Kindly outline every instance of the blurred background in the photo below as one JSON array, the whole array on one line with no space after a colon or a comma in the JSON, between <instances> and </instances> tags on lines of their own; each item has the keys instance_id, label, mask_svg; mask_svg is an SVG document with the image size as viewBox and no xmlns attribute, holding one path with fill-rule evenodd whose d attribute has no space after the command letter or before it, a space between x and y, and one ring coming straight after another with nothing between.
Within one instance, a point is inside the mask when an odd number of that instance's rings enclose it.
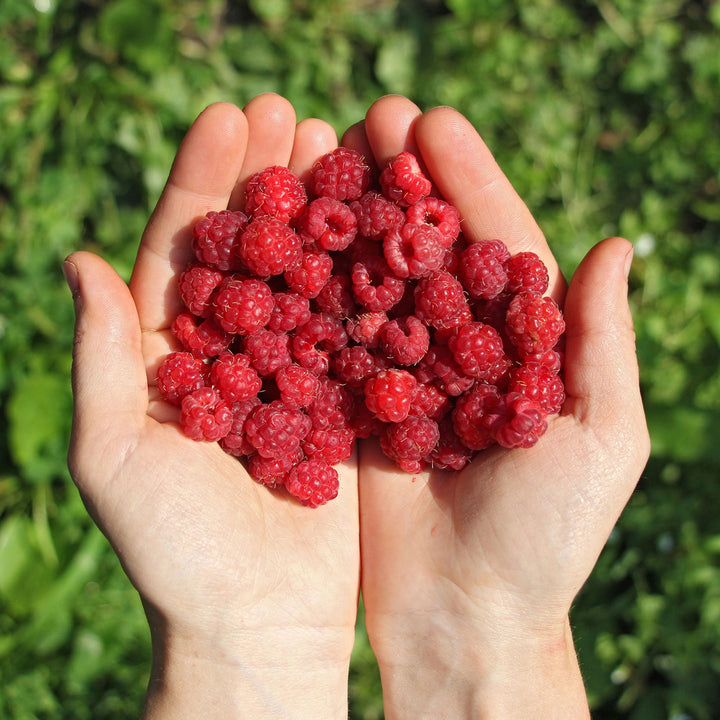
<instances>
[{"instance_id":1,"label":"blurred background","mask_svg":"<svg viewBox=\"0 0 720 720\"><path fill-rule=\"evenodd\" d=\"M83 247L104 255L127 279L145 221L164 184L176 147L193 118L210 102L224 99L242 105L259 92L275 91L292 100L299 117L318 116L331 122L340 134L382 93L406 93L423 108L450 103L470 118L540 222L569 276L589 247L606 235L623 234L636 245L630 288L654 454L572 615L575 635L595 720L707 720L720 717L720 211L720 4L712 0L361 0L32 0L5 0L0 5L0 405L0 674L0 718L106 719L138 716L148 675L149 639L140 603L104 539L90 522L68 476L65 463L71 408L69 381L73 321L70 295L62 281L60 262L72 250ZM352 720L380 720L382 709L377 671L360 621L351 677Z\"/></svg>"}]
</instances>

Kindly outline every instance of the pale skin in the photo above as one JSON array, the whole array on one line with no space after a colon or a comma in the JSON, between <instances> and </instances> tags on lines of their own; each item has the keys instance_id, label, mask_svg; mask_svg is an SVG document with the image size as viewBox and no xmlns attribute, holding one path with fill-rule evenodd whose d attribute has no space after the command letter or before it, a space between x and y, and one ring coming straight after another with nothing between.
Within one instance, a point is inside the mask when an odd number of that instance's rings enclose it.
<instances>
[{"instance_id":1,"label":"pale skin","mask_svg":"<svg viewBox=\"0 0 720 720\"><path fill-rule=\"evenodd\" d=\"M313 511L256 484L219 446L188 441L177 426L177 410L158 398L153 383L158 362L175 346L168 328L180 307L173 283L189 257L189 227L207 211L239 207L246 178L267 165L282 164L304 177L315 159L338 144L330 125L312 118L298 123L289 102L267 93L241 109L229 104L212 105L195 121L179 151L166 187L142 239L129 288L106 262L87 252L73 253L64 267L75 298L77 321L73 382L76 401L69 467L91 514L109 538L145 605L152 633L154 659L144 718L347 718L347 676L361 582L368 632L382 676L386 718L587 718L589 714L568 622L568 612L642 472L650 448L638 386L632 323L626 298L631 245L618 237L601 242L586 256L567 289L542 233L473 128L454 109L437 108L423 114L409 99L393 96L379 99L342 142L364 151L379 164L405 147L419 154L441 193L460 209L468 238L501 237L513 252L534 249L550 267L552 293L563 304L567 323L566 405L539 443L528 451L485 451L463 472L405 475L393 469L371 441L342 466L339 498Z\"/></svg>"}]
</instances>

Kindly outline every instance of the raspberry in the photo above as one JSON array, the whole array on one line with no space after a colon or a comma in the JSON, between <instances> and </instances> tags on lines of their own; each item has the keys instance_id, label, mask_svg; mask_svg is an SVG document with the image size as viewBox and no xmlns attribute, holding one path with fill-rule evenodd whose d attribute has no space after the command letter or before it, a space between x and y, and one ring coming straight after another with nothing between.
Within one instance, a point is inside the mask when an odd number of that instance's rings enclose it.
<instances>
[{"instance_id":1,"label":"raspberry","mask_svg":"<svg viewBox=\"0 0 720 720\"><path fill-rule=\"evenodd\" d=\"M274 294L274 306L267 324L267 328L277 333L287 333L293 331L296 327L305 323L310 317L311 313L309 300L298 293L292 292L278 292Z\"/></svg>"},{"instance_id":2,"label":"raspberry","mask_svg":"<svg viewBox=\"0 0 720 720\"><path fill-rule=\"evenodd\" d=\"M350 392L339 381L325 377L321 377L318 394L308 408L307 413L311 420L314 428L325 429L332 427L344 427L348 425L347 418L351 416L354 408L354 401Z\"/></svg>"},{"instance_id":3,"label":"raspberry","mask_svg":"<svg viewBox=\"0 0 720 720\"><path fill-rule=\"evenodd\" d=\"M215 319L226 332L237 334L249 334L265 326L271 315L274 304L272 292L269 286L263 281L251 278L243 279L232 276L225 279L213 296L212 305Z\"/></svg>"},{"instance_id":4,"label":"raspberry","mask_svg":"<svg viewBox=\"0 0 720 720\"><path fill-rule=\"evenodd\" d=\"M391 369L378 372L374 377L367 380L364 386L365 404L381 420L385 422L400 422L408 416L413 394L417 383L416 378L407 371L396 369Z\"/></svg>"},{"instance_id":5,"label":"raspberry","mask_svg":"<svg viewBox=\"0 0 720 720\"><path fill-rule=\"evenodd\" d=\"M420 362L420 368L426 371L434 384L450 396L456 397L467 391L475 384L475 380L464 373L447 346L432 345Z\"/></svg>"},{"instance_id":6,"label":"raspberry","mask_svg":"<svg viewBox=\"0 0 720 720\"><path fill-rule=\"evenodd\" d=\"M331 276L320 291L316 299L317 306L322 311L343 319L351 317L356 314L357 308L352 291L352 283L349 276L341 273Z\"/></svg>"},{"instance_id":7,"label":"raspberry","mask_svg":"<svg viewBox=\"0 0 720 720\"><path fill-rule=\"evenodd\" d=\"M231 403L232 419L232 424L229 432L220 442L221 446L226 453L236 456L249 455L255 453L255 448L247 441L244 430L245 421L247 417L253 409L261 404L261 399L257 396L253 396L247 399L237 402Z\"/></svg>"},{"instance_id":8,"label":"raspberry","mask_svg":"<svg viewBox=\"0 0 720 720\"><path fill-rule=\"evenodd\" d=\"M353 267L351 276L355 298L363 307L372 312L388 311L403 297L406 281L394 275L387 263L382 257L372 256L361 262L356 262Z\"/></svg>"},{"instance_id":9,"label":"raspberry","mask_svg":"<svg viewBox=\"0 0 720 720\"><path fill-rule=\"evenodd\" d=\"M521 357L532 354L542 353L554 347L565 329L565 324L560 309L552 298L543 296L539 293L533 292L522 292L514 297L510 303L506 315L506 331L510 340L516 347Z\"/></svg>"},{"instance_id":10,"label":"raspberry","mask_svg":"<svg viewBox=\"0 0 720 720\"><path fill-rule=\"evenodd\" d=\"M518 393L508 393L502 397L499 403L483 420L483 424L490 428L494 438L499 445L506 448L529 448L536 444L539 438L547 430L547 424L544 413L538 403Z\"/></svg>"},{"instance_id":11,"label":"raspberry","mask_svg":"<svg viewBox=\"0 0 720 720\"><path fill-rule=\"evenodd\" d=\"M257 451L261 455L268 458L277 458L287 455L294 456L300 447L302 441L311 428L311 420L301 409L287 405L280 400L275 400L253 408L247 417L244 426L247 439Z\"/></svg>"},{"instance_id":12,"label":"raspberry","mask_svg":"<svg viewBox=\"0 0 720 720\"><path fill-rule=\"evenodd\" d=\"M225 277L224 273L209 266L198 264L191 264L180 276L178 282L179 294L184 304L193 315L206 318L213 314L210 305L210 298L215 288L219 286Z\"/></svg>"},{"instance_id":13,"label":"raspberry","mask_svg":"<svg viewBox=\"0 0 720 720\"><path fill-rule=\"evenodd\" d=\"M372 436L379 436L383 433L387 423L377 418L377 416L368 409L364 401L364 395L357 395L356 399L354 412L350 418L349 423L357 438L361 438L366 439Z\"/></svg>"},{"instance_id":14,"label":"raspberry","mask_svg":"<svg viewBox=\"0 0 720 720\"><path fill-rule=\"evenodd\" d=\"M297 329L291 341L291 355L297 363L318 375L326 375L329 368L330 357L329 353L338 351L347 345L348 337L343 325L339 319L326 313L314 313L304 325Z\"/></svg>"},{"instance_id":15,"label":"raspberry","mask_svg":"<svg viewBox=\"0 0 720 720\"><path fill-rule=\"evenodd\" d=\"M426 467L426 459L434 450L439 439L439 432L438 425L433 419L409 416L403 421L388 425L380 439L381 448L388 457L394 460L399 467L406 472L415 473L421 472Z\"/></svg>"},{"instance_id":16,"label":"raspberry","mask_svg":"<svg viewBox=\"0 0 720 720\"><path fill-rule=\"evenodd\" d=\"M460 259L459 272L461 282L470 295L475 298L492 299L504 291L507 284L507 277L505 269L505 263L510 256L506 246L498 240L484 240L469 245L463 252Z\"/></svg>"},{"instance_id":17,"label":"raspberry","mask_svg":"<svg viewBox=\"0 0 720 720\"><path fill-rule=\"evenodd\" d=\"M559 373L563 366L563 354L559 351L555 349L551 349L540 353L525 355L523 359L524 363L539 363L555 374Z\"/></svg>"},{"instance_id":18,"label":"raspberry","mask_svg":"<svg viewBox=\"0 0 720 720\"><path fill-rule=\"evenodd\" d=\"M287 224L272 216L261 216L253 219L242 233L235 247L235 251L243 263L254 275L263 278L281 274L299 264L302 257L302 243L300 238Z\"/></svg>"},{"instance_id":19,"label":"raspberry","mask_svg":"<svg viewBox=\"0 0 720 720\"><path fill-rule=\"evenodd\" d=\"M320 388L320 383L318 377L308 370L295 363L291 363L279 369L274 376L280 395L280 399L287 405L295 404L303 408L307 407L315 400Z\"/></svg>"},{"instance_id":20,"label":"raspberry","mask_svg":"<svg viewBox=\"0 0 720 720\"><path fill-rule=\"evenodd\" d=\"M564 384L558 374L543 364L534 362L528 362L515 368L512 372L508 388L510 392L516 392L538 403L544 413L549 415L559 413L565 398Z\"/></svg>"},{"instance_id":21,"label":"raspberry","mask_svg":"<svg viewBox=\"0 0 720 720\"><path fill-rule=\"evenodd\" d=\"M357 233L357 220L351 209L341 201L328 197L321 197L312 201L305 209L298 222L298 231L305 245L317 245L328 251L340 251L346 249L353 241Z\"/></svg>"},{"instance_id":22,"label":"raspberry","mask_svg":"<svg viewBox=\"0 0 720 720\"><path fill-rule=\"evenodd\" d=\"M446 416L439 424L439 439L430 456L430 461L435 468L459 471L467 465L476 453L465 445L454 430L451 416Z\"/></svg>"},{"instance_id":23,"label":"raspberry","mask_svg":"<svg viewBox=\"0 0 720 720\"><path fill-rule=\"evenodd\" d=\"M461 283L449 273L440 271L420 279L415 289L415 314L425 323L435 328L448 328L457 326L470 321L472 317Z\"/></svg>"},{"instance_id":24,"label":"raspberry","mask_svg":"<svg viewBox=\"0 0 720 720\"><path fill-rule=\"evenodd\" d=\"M530 252L520 252L508 259L505 264L505 269L507 276L507 287L509 291L516 294L520 292L531 291L543 294L548 290L549 277L547 268L537 254Z\"/></svg>"},{"instance_id":25,"label":"raspberry","mask_svg":"<svg viewBox=\"0 0 720 720\"><path fill-rule=\"evenodd\" d=\"M207 387L202 387L182 397L180 423L185 435L194 440L216 442L226 436L232 427L233 415L229 403L221 398L219 393L213 388Z\"/></svg>"},{"instance_id":26,"label":"raspberry","mask_svg":"<svg viewBox=\"0 0 720 720\"><path fill-rule=\"evenodd\" d=\"M299 217L307 202L307 196L305 188L301 180L287 168L282 166L271 166L252 175L247 182L245 193L246 212L252 216L270 215L285 223L289 223Z\"/></svg>"},{"instance_id":27,"label":"raspberry","mask_svg":"<svg viewBox=\"0 0 720 720\"><path fill-rule=\"evenodd\" d=\"M313 428L303 442L302 447L307 459L321 459L332 465L334 465L347 459L352 455L356 435L350 426L346 426L323 428Z\"/></svg>"},{"instance_id":28,"label":"raspberry","mask_svg":"<svg viewBox=\"0 0 720 720\"><path fill-rule=\"evenodd\" d=\"M350 202L349 207L356 217L358 233L363 237L375 240L381 240L391 230L399 229L405 223L405 215L400 207L380 194L374 191L366 192L359 200Z\"/></svg>"},{"instance_id":29,"label":"raspberry","mask_svg":"<svg viewBox=\"0 0 720 720\"><path fill-rule=\"evenodd\" d=\"M452 415L453 429L464 445L471 450L482 450L494 444L495 438L491 430L484 422L485 416L496 411L501 402L501 396L495 386L481 383L474 388L457 399Z\"/></svg>"},{"instance_id":30,"label":"raspberry","mask_svg":"<svg viewBox=\"0 0 720 720\"><path fill-rule=\"evenodd\" d=\"M370 169L362 155L356 151L348 148L338 147L318 160L311 170L310 187L313 194L318 197L327 197L342 201L359 199L366 191L370 183L371 176Z\"/></svg>"},{"instance_id":31,"label":"raspberry","mask_svg":"<svg viewBox=\"0 0 720 720\"><path fill-rule=\"evenodd\" d=\"M362 345L343 348L340 352L334 355L332 359L331 367L336 377L342 382L354 387L359 387L370 377L379 371L378 363L373 355Z\"/></svg>"},{"instance_id":32,"label":"raspberry","mask_svg":"<svg viewBox=\"0 0 720 720\"><path fill-rule=\"evenodd\" d=\"M181 313L176 317L171 326L171 332L175 335L185 348L191 352L196 357L201 359L210 358L218 355L229 347L232 341L232 336L219 327L212 319L204 320L197 324L196 317L188 313Z\"/></svg>"},{"instance_id":33,"label":"raspberry","mask_svg":"<svg viewBox=\"0 0 720 720\"><path fill-rule=\"evenodd\" d=\"M205 386L207 379L207 367L203 361L193 356L190 352L171 352L165 358L160 365L157 372L157 386L161 396L166 400L176 405L180 405L183 397L192 392Z\"/></svg>"},{"instance_id":34,"label":"raspberry","mask_svg":"<svg viewBox=\"0 0 720 720\"><path fill-rule=\"evenodd\" d=\"M437 228L442 238L443 247L448 250L458 237L460 232L460 218L459 213L455 207L435 197L425 197L406 209L406 219L408 223Z\"/></svg>"},{"instance_id":35,"label":"raspberry","mask_svg":"<svg viewBox=\"0 0 720 720\"><path fill-rule=\"evenodd\" d=\"M303 504L313 508L318 507L337 497L339 489L339 478L337 470L325 461L321 459L311 459L300 462L291 469L285 478L285 486L291 495L299 499Z\"/></svg>"},{"instance_id":36,"label":"raspberry","mask_svg":"<svg viewBox=\"0 0 720 720\"><path fill-rule=\"evenodd\" d=\"M412 416L427 417L439 421L449 410L451 406L449 398L447 394L433 384L429 384L418 381L417 385L412 397L409 414Z\"/></svg>"},{"instance_id":37,"label":"raspberry","mask_svg":"<svg viewBox=\"0 0 720 720\"><path fill-rule=\"evenodd\" d=\"M388 320L387 314L383 311L371 312L363 313L353 318L348 318L346 325L346 329L350 337L356 342L370 349L375 348L379 346L379 330Z\"/></svg>"},{"instance_id":38,"label":"raspberry","mask_svg":"<svg viewBox=\"0 0 720 720\"><path fill-rule=\"evenodd\" d=\"M192 249L198 261L203 264L222 271L235 271L240 269L240 265L233 252L237 237L244 229L248 222L248 217L242 211L210 211L194 225L193 230Z\"/></svg>"},{"instance_id":39,"label":"raspberry","mask_svg":"<svg viewBox=\"0 0 720 720\"><path fill-rule=\"evenodd\" d=\"M254 480L271 488L276 488L284 485L285 479L292 467L300 462L304 459L303 451L299 450L294 454L288 454L277 457L267 458L257 454L252 455L248 460L248 471Z\"/></svg>"},{"instance_id":40,"label":"raspberry","mask_svg":"<svg viewBox=\"0 0 720 720\"><path fill-rule=\"evenodd\" d=\"M285 272L284 278L289 288L299 294L308 299L316 297L329 278L333 268L333 261L330 255L325 251L307 251L302 254L299 264Z\"/></svg>"},{"instance_id":41,"label":"raspberry","mask_svg":"<svg viewBox=\"0 0 720 720\"><path fill-rule=\"evenodd\" d=\"M442 267L445 257L445 248L442 234L439 229L429 225L406 223L397 230L391 230L385 237L383 244L383 252L386 260L392 271L399 277L415 279L426 276Z\"/></svg>"},{"instance_id":42,"label":"raspberry","mask_svg":"<svg viewBox=\"0 0 720 720\"><path fill-rule=\"evenodd\" d=\"M415 316L411 315L406 317L392 320L382 326L379 333L381 346L387 356L400 365L408 366L418 363L428 350L430 338L429 332L426 325Z\"/></svg>"},{"instance_id":43,"label":"raspberry","mask_svg":"<svg viewBox=\"0 0 720 720\"><path fill-rule=\"evenodd\" d=\"M496 330L489 325L478 322L471 322L461 327L449 338L448 346L463 373L466 375L491 384L495 384L510 370L510 361L505 354L502 339Z\"/></svg>"},{"instance_id":44,"label":"raspberry","mask_svg":"<svg viewBox=\"0 0 720 720\"><path fill-rule=\"evenodd\" d=\"M230 403L246 400L256 395L262 389L262 382L257 372L250 366L250 358L241 353L223 352L213 363L210 370L210 383L219 393L222 398Z\"/></svg>"},{"instance_id":45,"label":"raspberry","mask_svg":"<svg viewBox=\"0 0 720 720\"><path fill-rule=\"evenodd\" d=\"M262 329L244 337L243 350L250 360L253 367L262 378L274 377L278 370L290 364L292 360L289 350L289 336L284 333L276 333L267 329Z\"/></svg>"},{"instance_id":46,"label":"raspberry","mask_svg":"<svg viewBox=\"0 0 720 720\"><path fill-rule=\"evenodd\" d=\"M384 196L402 206L406 207L414 204L430 194L432 187L430 180L425 176L420 168L417 158L411 152L403 151L390 161L382 171L379 180Z\"/></svg>"}]
</instances>

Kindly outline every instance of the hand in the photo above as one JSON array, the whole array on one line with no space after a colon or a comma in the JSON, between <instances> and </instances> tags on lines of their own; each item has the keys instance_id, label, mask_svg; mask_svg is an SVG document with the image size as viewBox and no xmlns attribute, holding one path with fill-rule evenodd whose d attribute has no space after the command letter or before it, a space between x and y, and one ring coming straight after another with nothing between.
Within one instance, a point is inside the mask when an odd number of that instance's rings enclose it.
<instances>
[{"instance_id":1,"label":"hand","mask_svg":"<svg viewBox=\"0 0 720 720\"><path fill-rule=\"evenodd\" d=\"M77 318L73 373L75 408L69 463L72 475L93 517L108 537L144 603L152 630L154 663L145 717L341 718L347 716L347 675L356 617L359 577L357 471L354 457L340 468L341 493L335 501L311 511L256 484L236 459L224 453L217 443L198 443L185 437L177 424L178 409L161 400L153 383L158 364L175 347L169 326L181 307L174 283L190 257L190 229L194 221L212 209L238 208L247 176L269 165L284 164L303 177L315 159L337 145L337 137L328 124L312 119L297 124L292 106L276 95L260 95L242 111L228 103L211 106L197 119L180 147L166 187L143 236L129 288L103 260L86 252L73 253L64 266L75 298Z\"/></svg>"},{"instance_id":2,"label":"hand","mask_svg":"<svg viewBox=\"0 0 720 720\"><path fill-rule=\"evenodd\" d=\"M423 114L406 99L386 96L371 107L364 122L348 130L342 143L373 154L379 165L405 148L419 154L440 193L460 210L467 239L500 238L513 253L528 250L538 253L550 270L552 296L563 305L567 325L565 377L567 400L560 416L550 419L547 434L530 450L484 450L460 473L433 471L414 476L398 472L372 442L360 447L360 497L362 584L368 634L380 666L387 718L561 718L588 717L587 704L573 649L568 620L570 605L591 571L648 458L649 443L639 391L632 322L626 298L631 245L618 237L600 243L586 256L567 288L541 231L471 125L453 109L437 108Z\"/></svg>"}]
</instances>

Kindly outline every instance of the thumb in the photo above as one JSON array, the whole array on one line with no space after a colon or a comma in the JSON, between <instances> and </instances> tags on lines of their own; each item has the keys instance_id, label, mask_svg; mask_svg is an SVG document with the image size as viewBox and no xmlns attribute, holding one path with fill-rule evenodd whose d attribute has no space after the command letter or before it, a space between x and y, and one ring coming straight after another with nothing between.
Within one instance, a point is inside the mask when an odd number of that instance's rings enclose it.
<instances>
[{"instance_id":1,"label":"thumb","mask_svg":"<svg viewBox=\"0 0 720 720\"><path fill-rule=\"evenodd\" d=\"M103 478L111 477L116 467L134 442L145 417L148 401L147 379L142 355L140 327L135 306L127 286L111 266L99 257L88 252L77 252L70 255L63 264L63 272L73 295L76 317L72 378L74 402L73 424L69 456L69 468L82 494L93 496L92 482L102 482Z\"/></svg>"}]
</instances>

